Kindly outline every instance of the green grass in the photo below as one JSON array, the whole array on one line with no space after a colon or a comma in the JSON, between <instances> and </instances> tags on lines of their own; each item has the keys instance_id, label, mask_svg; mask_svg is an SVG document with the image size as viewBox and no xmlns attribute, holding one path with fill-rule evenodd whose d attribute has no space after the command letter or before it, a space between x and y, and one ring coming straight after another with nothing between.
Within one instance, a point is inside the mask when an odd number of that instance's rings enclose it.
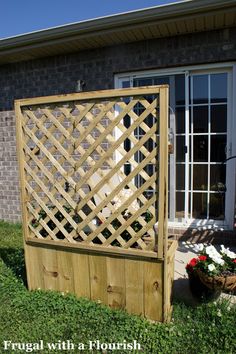
<instances>
[{"instance_id":1,"label":"green grass","mask_svg":"<svg viewBox=\"0 0 236 354\"><path fill-rule=\"evenodd\" d=\"M64 295L54 292L35 291L29 292L24 284L25 278L22 245L22 236L20 226L0 222L0 353L13 353L26 351L3 351L3 341L9 340L13 342L32 343L42 340L46 343L54 343L60 340L70 340L74 343L88 343L88 341L98 339L102 342L131 342L136 339L142 346L142 350L136 353L156 354L160 353L167 354L183 353L192 354L210 353L215 354L219 353L227 354L236 352L236 307L229 308L229 304L225 302L205 304L192 308L179 303L174 305L173 319L170 324L153 324L139 317L129 315L125 312L112 310L106 307L84 299L78 299L72 295ZM36 353L100 353L100 351L77 351L51 351L45 349ZM111 353L128 353L132 351L116 350Z\"/></svg>"}]
</instances>

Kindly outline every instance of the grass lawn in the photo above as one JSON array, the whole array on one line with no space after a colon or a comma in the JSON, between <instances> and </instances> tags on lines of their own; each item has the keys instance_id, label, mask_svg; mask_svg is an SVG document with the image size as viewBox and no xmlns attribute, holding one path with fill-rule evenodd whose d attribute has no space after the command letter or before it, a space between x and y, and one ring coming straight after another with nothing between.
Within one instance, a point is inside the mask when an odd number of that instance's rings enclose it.
<instances>
[{"instance_id":1,"label":"grass lawn","mask_svg":"<svg viewBox=\"0 0 236 354\"><path fill-rule=\"evenodd\" d=\"M7 341L26 343L36 343L42 340L45 349L38 351L34 350L33 353L98 353L107 352L95 349L75 350L47 350L47 343L52 343L69 340L76 345L80 343L87 345L89 341L99 340L104 343L131 342L135 340L141 344L142 351L113 350L112 353L157 353L170 354L184 353L193 354L210 353L214 354L221 353L236 353L236 307L229 307L228 303L217 303L203 304L195 308L188 307L177 302L174 306L173 318L171 324L152 324L141 318L129 315L125 312L112 310L106 307L84 299L78 299L72 295L64 295L54 292L35 291L29 292L24 283L25 279L22 243L22 232L20 226L0 222L0 353L25 353L27 349L14 351L12 349L4 350L2 342Z\"/></svg>"}]
</instances>

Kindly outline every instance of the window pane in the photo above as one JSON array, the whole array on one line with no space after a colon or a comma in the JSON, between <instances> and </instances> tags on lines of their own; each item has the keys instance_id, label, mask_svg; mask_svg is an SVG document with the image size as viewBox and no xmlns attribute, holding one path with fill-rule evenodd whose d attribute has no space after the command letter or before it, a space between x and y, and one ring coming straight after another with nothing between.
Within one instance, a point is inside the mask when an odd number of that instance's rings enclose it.
<instances>
[{"instance_id":1,"label":"window pane","mask_svg":"<svg viewBox=\"0 0 236 354\"><path fill-rule=\"evenodd\" d=\"M163 77L158 77L154 78L153 86L154 85L159 85L168 84L169 86L169 76L165 76Z\"/></svg>"},{"instance_id":2,"label":"window pane","mask_svg":"<svg viewBox=\"0 0 236 354\"><path fill-rule=\"evenodd\" d=\"M194 136L193 141L194 139L194 145L193 150L194 148L193 155L193 160L196 162L207 162L208 160L208 137L206 136Z\"/></svg>"},{"instance_id":3,"label":"window pane","mask_svg":"<svg viewBox=\"0 0 236 354\"><path fill-rule=\"evenodd\" d=\"M225 211L225 194L223 193L213 193L215 194L210 194L210 202L209 217L214 219L223 220L225 215L223 214L225 214L224 209Z\"/></svg>"},{"instance_id":4,"label":"window pane","mask_svg":"<svg viewBox=\"0 0 236 354\"><path fill-rule=\"evenodd\" d=\"M185 105L185 76L183 75L176 75L175 78L175 89L176 105Z\"/></svg>"},{"instance_id":5,"label":"window pane","mask_svg":"<svg viewBox=\"0 0 236 354\"><path fill-rule=\"evenodd\" d=\"M154 116L150 114L151 115L149 115L145 118L144 122L148 127L152 127L153 125L154 123L155 125L156 120Z\"/></svg>"},{"instance_id":6,"label":"window pane","mask_svg":"<svg viewBox=\"0 0 236 354\"><path fill-rule=\"evenodd\" d=\"M124 125L126 128L130 127L131 119L130 121L130 116L128 115L127 114L124 118L123 123L124 121Z\"/></svg>"},{"instance_id":7,"label":"window pane","mask_svg":"<svg viewBox=\"0 0 236 354\"><path fill-rule=\"evenodd\" d=\"M136 103L133 109L136 114L136 115L140 116L145 110L145 107L139 102L137 103Z\"/></svg>"},{"instance_id":8,"label":"window pane","mask_svg":"<svg viewBox=\"0 0 236 354\"><path fill-rule=\"evenodd\" d=\"M225 154L226 146L226 135L219 135L217 136L211 136L211 162L223 162L226 158L226 152Z\"/></svg>"},{"instance_id":9,"label":"window pane","mask_svg":"<svg viewBox=\"0 0 236 354\"><path fill-rule=\"evenodd\" d=\"M206 218L207 216L207 193L193 193L193 218L202 219Z\"/></svg>"},{"instance_id":10,"label":"window pane","mask_svg":"<svg viewBox=\"0 0 236 354\"><path fill-rule=\"evenodd\" d=\"M130 81L129 80L127 81L122 81L122 88L129 88L130 86Z\"/></svg>"},{"instance_id":11,"label":"window pane","mask_svg":"<svg viewBox=\"0 0 236 354\"><path fill-rule=\"evenodd\" d=\"M155 171L154 170L154 165L153 164L149 164L145 166L144 169L149 176L152 176L153 175Z\"/></svg>"},{"instance_id":12,"label":"window pane","mask_svg":"<svg viewBox=\"0 0 236 354\"><path fill-rule=\"evenodd\" d=\"M144 145L148 151L151 152L156 146L156 144L151 138L147 140L147 143L146 141Z\"/></svg>"},{"instance_id":13,"label":"window pane","mask_svg":"<svg viewBox=\"0 0 236 354\"><path fill-rule=\"evenodd\" d=\"M227 105L212 105L211 108L211 132L227 132Z\"/></svg>"},{"instance_id":14,"label":"window pane","mask_svg":"<svg viewBox=\"0 0 236 354\"><path fill-rule=\"evenodd\" d=\"M183 192L176 192L176 218L183 218L184 216L185 206L184 208L185 202L185 196Z\"/></svg>"},{"instance_id":15,"label":"window pane","mask_svg":"<svg viewBox=\"0 0 236 354\"><path fill-rule=\"evenodd\" d=\"M194 165L193 168L193 190L207 190L208 170L208 166L206 165Z\"/></svg>"},{"instance_id":16,"label":"window pane","mask_svg":"<svg viewBox=\"0 0 236 354\"><path fill-rule=\"evenodd\" d=\"M185 133L185 108L183 107L177 107L176 110L176 131L177 135L178 133L180 134L181 133Z\"/></svg>"},{"instance_id":17,"label":"window pane","mask_svg":"<svg viewBox=\"0 0 236 354\"><path fill-rule=\"evenodd\" d=\"M176 136L176 162L184 162L185 160L185 137L183 136Z\"/></svg>"},{"instance_id":18,"label":"window pane","mask_svg":"<svg viewBox=\"0 0 236 354\"><path fill-rule=\"evenodd\" d=\"M226 166L221 164L216 164L218 165L211 165L210 168L210 190L213 191L217 191L219 187L221 190L224 184L225 184L226 178ZM222 184L221 189L218 185L219 183Z\"/></svg>"},{"instance_id":19,"label":"window pane","mask_svg":"<svg viewBox=\"0 0 236 354\"><path fill-rule=\"evenodd\" d=\"M184 190L185 188L185 165L181 164L182 165L178 164L176 166L176 189L179 190Z\"/></svg>"},{"instance_id":20,"label":"window pane","mask_svg":"<svg viewBox=\"0 0 236 354\"><path fill-rule=\"evenodd\" d=\"M148 86L153 85L153 79L151 78L142 78L140 79L134 79L133 84L134 87L143 86Z\"/></svg>"},{"instance_id":21,"label":"window pane","mask_svg":"<svg viewBox=\"0 0 236 354\"><path fill-rule=\"evenodd\" d=\"M124 148L126 151L130 151L131 147L131 141L129 139L125 139L124 144Z\"/></svg>"},{"instance_id":22,"label":"window pane","mask_svg":"<svg viewBox=\"0 0 236 354\"><path fill-rule=\"evenodd\" d=\"M193 94L192 92L193 102L194 104L205 103L209 102L208 101L208 76L206 75L196 75L198 76L193 76Z\"/></svg>"},{"instance_id":23,"label":"window pane","mask_svg":"<svg viewBox=\"0 0 236 354\"><path fill-rule=\"evenodd\" d=\"M211 80L211 102L226 102L227 100L227 75L226 73L222 73L220 74L213 74L210 76Z\"/></svg>"},{"instance_id":24,"label":"window pane","mask_svg":"<svg viewBox=\"0 0 236 354\"><path fill-rule=\"evenodd\" d=\"M204 133L208 132L208 106L200 106L198 107L193 107L193 132L196 133Z\"/></svg>"},{"instance_id":25,"label":"window pane","mask_svg":"<svg viewBox=\"0 0 236 354\"><path fill-rule=\"evenodd\" d=\"M125 175L129 175L131 171L131 164L125 164L124 167L124 173Z\"/></svg>"}]
</instances>

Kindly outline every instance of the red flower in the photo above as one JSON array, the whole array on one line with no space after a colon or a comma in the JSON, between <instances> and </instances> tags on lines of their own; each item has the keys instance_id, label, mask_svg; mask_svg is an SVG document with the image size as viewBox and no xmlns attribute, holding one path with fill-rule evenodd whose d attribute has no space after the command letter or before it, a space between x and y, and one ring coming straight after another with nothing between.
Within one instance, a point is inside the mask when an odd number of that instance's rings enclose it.
<instances>
[{"instance_id":1,"label":"red flower","mask_svg":"<svg viewBox=\"0 0 236 354\"><path fill-rule=\"evenodd\" d=\"M235 259L231 262L236 263L236 259Z\"/></svg>"},{"instance_id":2,"label":"red flower","mask_svg":"<svg viewBox=\"0 0 236 354\"><path fill-rule=\"evenodd\" d=\"M190 272L194 271L193 270L193 266L194 268L198 262L198 259L194 258L186 265L186 270Z\"/></svg>"},{"instance_id":3,"label":"red flower","mask_svg":"<svg viewBox=\"0 0 236 354\"><path fill-rule=\"evenodd\" d=\"M198 261L198 259L197 258L193 258L189 263L189 265L193 267L196 266L196 265Z\"/></svg>"},{"instance_id":4,"label":"red flower","mask_svg":"<svg viewBox=\"0 0 236 354\"><path fill-rule=\"evenodd\" d=\"M199 261L206 261L207 257L208 256L202 255L198 257Z\"/></svg>"},{"instance_id":5,"label":"red flower","mask_svg":"<svg viewBox=\"0 0 236 354\"><path fill-rule=\"evenodd\" d=\"M192 272L193 271L193 267L188 264L186 266L186 270L190 272Z\"/></svg>"}]
</instances>

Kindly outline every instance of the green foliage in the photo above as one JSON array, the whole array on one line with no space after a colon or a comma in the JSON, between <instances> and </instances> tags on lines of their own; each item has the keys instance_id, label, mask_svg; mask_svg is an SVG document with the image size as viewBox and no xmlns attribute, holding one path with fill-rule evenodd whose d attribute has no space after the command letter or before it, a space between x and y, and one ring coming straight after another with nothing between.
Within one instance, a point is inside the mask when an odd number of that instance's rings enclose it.
<instances>
[{"instance_id":1,"label":"green foliage","mask_svg":"<svg viewBox=\"0 0 236 354\"><path fill-rule=\"evenodd\" d=\"M31 225L35 228L39 226L40 222L41 218L42 219L44 220L47 216L47 214L44 209L41 209L38 214L38 218L31 221ZM65 218L62 212L58 211L54 214L55 219L56 219L60 222L62 222ZM69 222L65 223L64 228L68 233L72 232L74 229L71 224ZM72 219L77 223L79 223L83 220L81 218L78 214L74 213L76 214L71 215ZM51 229L49 230L53 230L56 228L56 224L50 219L47 223L47 226ZM39 232L43 237L47 237L48 236L48 232L42 227L42 228ZM61 231L57 231L56 235L58 239L64 239L65 237ZM64 210L68 213L72 211L71 207L67 205L63 205ZM47 206L49 210L52 210L56 207L52 205L47 205Z\"/></svg>"},{"instance_id":2,"label":"green foliage","mask_svg":"<svg viewBox=\"0 0 236 354\"><path fill-rule=\"evenodd\" d=\"M85 299L78 299L72 295L63 295L59 293L47 291L35 291L29 292L24 286L21 280L13 272L18 266L11 267L0 260L0 352L2 352L2 341L7 340L14 342L37 342L41 339L45 342L55 342L59 340L70 340L75 343L86 343L90 340L98 339L102 342L118 342L138 340L142 347L142 351L135 353L158 354L206 354L228 354L236 352L236 344L235 340L236 330L236 307L230 307L228 302L204 304L194 308L179 304L174 304L173 320L168 324L151 323L137 316L132 316L123 311L116 311ZM1 248L5 250L10 249L21 250L22 244L20 227L1 224L0 229L0 236ZM129 352L120 350L111 352L121 354ZM43 354L50 353L44 349ZM62 351L52 351L57 354Z\"/></svg>"},{"instance_id":3,"label":"green foliage","mask_svg":"<svg viewBox=\"0 0 236 354\"><path fill-rule=\"evenodd\" d=\"M137 219L130 224L130 226L135 232L139 232L143 227ZM142 216L146 223L150 222L153 217L153 215L148 211L142 215ZM121 233L122 238L126 241L129 241L131 238L129 231L125 230ZM114 219L111 224L115 230L119 229L120 225L121 227L121 223L118 219ZM111 231L110 233L109 229L106 228L101 232L105 238L107 238L111 236ZM127 210L122 213L122 214L125 219L127 219L133 215L129 213L127 213ZM112 246L120 246L120 245L116 239L114 242L113 240ZM98 238L95 242L96 244L96 241L99 243L99 239ZM133 244L136 245L136 243Z\"/></svg>"}]
</instances>

